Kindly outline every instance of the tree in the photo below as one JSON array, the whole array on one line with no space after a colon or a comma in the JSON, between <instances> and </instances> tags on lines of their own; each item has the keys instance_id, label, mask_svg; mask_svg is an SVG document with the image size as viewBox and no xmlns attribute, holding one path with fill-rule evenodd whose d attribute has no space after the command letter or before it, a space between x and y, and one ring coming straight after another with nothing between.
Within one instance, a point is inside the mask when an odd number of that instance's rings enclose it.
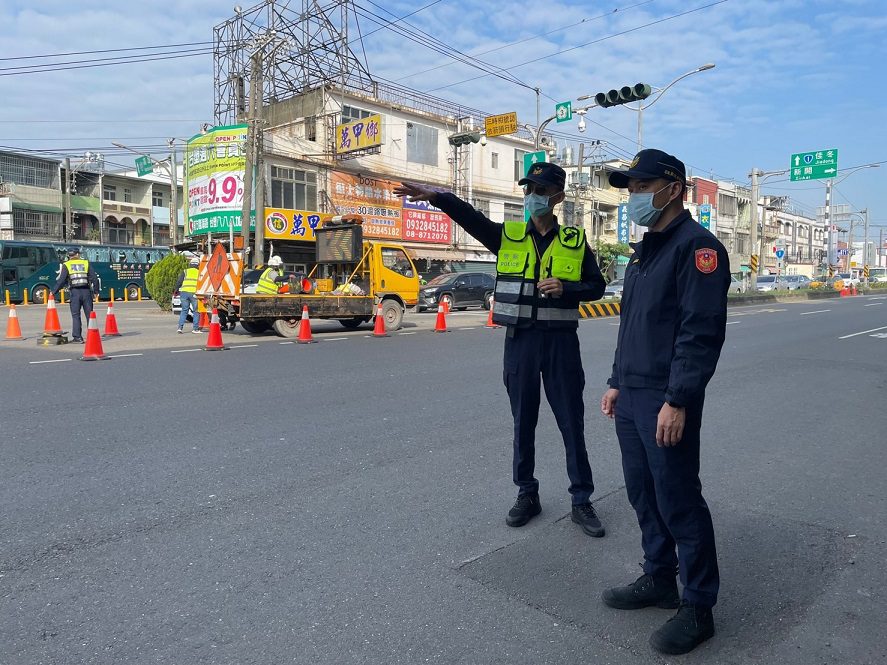
<instances>
[{"instance_id":1,"label":"tree","mask_svg":"<svg viewBox=\"0 0 887 665\"><path fill-rule=\"evenodd\" d=\"M603 274L609 279L614 278L617 258L621 256L628 257L631 255L632 251L628 244L624 243L607 243L599 243L596 253L599 265Z\"/></svg>"},{"instance_id":2,"label":"tree","mask_svg":"<svg viewBox=\"0 0 887 665\"><path fill-rule=\"evenodd\" d=\"M153 265L145 277L145 281L152 298L165 311L171 310L172 304L171 300L174 287L179 275L188 265L190 259L180 254L169 254Z\"/></svg>"}]
</instances>

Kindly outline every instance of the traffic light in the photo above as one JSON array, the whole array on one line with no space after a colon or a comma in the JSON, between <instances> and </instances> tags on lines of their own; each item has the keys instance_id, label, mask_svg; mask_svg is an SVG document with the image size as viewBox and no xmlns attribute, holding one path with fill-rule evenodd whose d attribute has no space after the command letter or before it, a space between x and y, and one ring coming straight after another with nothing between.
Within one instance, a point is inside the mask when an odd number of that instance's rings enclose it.
<instances>
[{"instance_id":1,"label":"traffic light","mask_svg":"<svg viewBox=\"0 0 887 665\"><path fill-rule=\"evenodd\" d=\"M638 83L633 86L625 86L619 89L613 89L606 93L602 92L596 94L594 98L597 105L604 108L636 101L644 100L652 94L652 87L648 84Z\"/></svg>"},{"instance_id":2,"label":"traffic light","mask_svg":"<svg viewBox=\"0 0 887 665\"><path fill-rule=\"evenodd\" d=\"M480 132L467 132L465 133L455 134L448 137L449 144L457 147L471 143L478 143L481 139Z\"/></svg>"}]
</instances>

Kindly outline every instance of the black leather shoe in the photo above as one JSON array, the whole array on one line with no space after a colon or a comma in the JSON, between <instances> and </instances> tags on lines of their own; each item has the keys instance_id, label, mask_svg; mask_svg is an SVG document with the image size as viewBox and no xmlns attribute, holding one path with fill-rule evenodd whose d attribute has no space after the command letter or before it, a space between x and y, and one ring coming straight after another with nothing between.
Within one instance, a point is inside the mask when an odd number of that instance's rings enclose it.
<instances>
[{"instance_id":1,"label":"black leather shoe","mask_svg":"<svg viewBox=\"0 0 887 665\"><path fill-rule=\"evenodd\" d=\"M586 504L574 505L571 512L571 519L574 523L578 524L587 535L594 537L603 537L605 534L605 530L591 503L584 503Z\"/></svg>"},{"instance_id":2,"label":"black leather shoe","mask_svg":"<svg viewBox=\"0 0 887 665\"><path fill-rule=\"evenodd\" d=\"M75 343L82 344L84 344L84 342L83 338L77 337L75 337L71 340Z\"/></svg>"},{"instance_id":3,"label":"black leather shoe","mask_svg":"<svg viewBox=\"0 0 887 665\"><path fill-rule=\"evenodd\" d=\"M506 519L506 525L513 527L520 527L526 524L535 516L541 513L541 505L538 493L523 493L518 496Z\"/></svg>"},{"instance_id":4,"label":"black leather shoe","mask_svg":"<svg viewBox=\"0 0 887 665\"><path fill-rule=\"evenodd\" d=\"M708 607L693 605L683 600L676 614L660 628L651 635L650 643L653 648L661 653L675 655L688 653L713 636L715 632L712 610Z\"/></svg>"},{"instance_id":5,"label":"black leather shoe","mask_svg":"<svg viewBox=\"0 0 887 665\"><path fill-rule=\"evenodd\" d=\"M602 595L603 602L608 606L616 609L629 610L640 609L653 606L666 609L675 609L681 604L675 577L654 577L645 573L634 582L626 586L616 587L605 590Z\"/></svg>"}]
</instances>

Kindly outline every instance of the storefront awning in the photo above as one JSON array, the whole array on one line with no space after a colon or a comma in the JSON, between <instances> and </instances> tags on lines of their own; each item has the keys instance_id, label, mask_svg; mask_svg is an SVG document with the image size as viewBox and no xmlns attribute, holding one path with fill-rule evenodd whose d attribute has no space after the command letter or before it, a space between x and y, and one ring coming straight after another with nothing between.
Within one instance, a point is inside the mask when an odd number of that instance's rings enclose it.
<instances>
[{"instance_id":1,"label":"storefront awning","mask_svg":"<svg viewBox=\"0 0 887 665\"><path fill-rule=\"evenodd\" d=\"M412 259L455 261L461 262L466 260L466 254L464 251L438 247L415 245L403 245Z\"/></svg>"},{"instance_id":2,"label":"storefront awning","mask_svg":"<svg viewBox=\"0 0 887 665\"><path fill-rule=\"evenodd\" d=\"M22 209L39 212L56 213L62 213L63 209L59 207L49 205L26 203L16 200L12 200L12 208Z\"/></svg>"}]
</instances>

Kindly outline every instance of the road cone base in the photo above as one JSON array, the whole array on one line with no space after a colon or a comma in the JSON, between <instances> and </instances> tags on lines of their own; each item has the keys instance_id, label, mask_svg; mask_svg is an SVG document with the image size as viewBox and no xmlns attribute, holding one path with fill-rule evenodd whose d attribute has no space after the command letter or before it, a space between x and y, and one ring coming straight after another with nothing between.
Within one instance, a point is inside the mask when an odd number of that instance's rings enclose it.
<instances>
[{"instance_id":1,"label":"road cone base","mask_svg":"<svg viewBox=\"0 0 887 665\"><path fill-rule=\"evenodd\" d=\"M99 356L81 356L78 360L85 361L89 361L104 360L111 359L106 355Z\"/></svg>"},{"instance_id":2,"label":"road cone base","mask_svg":"<svg viewBox=\"0 0 887 665\"><path fill-rule=\"evenodd\" d=\"M117 337L122 336L122 334L118 332L116 333L105 333L101 336L104 338L113 337Z\"/></svg>"},{"instance_id":3,"label":"road cone base","mask_svg":"<svg viewBox=\"0 0 887 665\"><path fill-rule=\"evenodd\" d=\"M222 346L220 347L204 347L203 351L217 351L228 350L228 347Z\"/></svg>"},{"instance_id":4,"label":"road cone base","mask_svg":"<svg viewBox=\"0 0 887 665\"><path fill-rule=\"evenodd\" d=\"M434 332L437 333L446 333L450 331L446 329L440 330L435 329Z\"/></svg>"},{"instance_id":5,"label":"road cone base","mask_svg":"<svg viewBox=\"0 0 887 665\"><path fill-rule=\"evenodd\" d=\"M316 343L316 340L310 339L308 340L297 340L298 345L299 344L311 344Z\"/></svg>"},{"instance_id":6,"label":"road cone base","mask_svg":"<svg viewBox=\"0 0 887 665\"><path fill-rule=\"evenodd\" d=\"M70 342L67 336L61 333L49 334L44 333L41 337L37 339L37 346L51 346L67 344Z\"/></svg>"},{"instance_id":7,"label":"road cone base","mask_svg":"<svg viewBox=\"0 0 887 665\"><path fill-rule=\"evenodd\" d=\"M497 329L502 327L501 325L495 324L489 324L484 326L486 327L484 328L491 329Z\"/></svg>"},{"instance_id":8,"label":"road cone base","mask_svg":"<svg viewBox=\"0 0 887 665\"><path fill-rule=\"evenodd\" d=\"M8 337L4 338L4 341L23 341L25 338L21 336L17 336L19 337Z\"/></svg>"},{"instance_id":9,"label":"road cone base","mask_svg":"<svg viewBox=\"0 0 887 665\"><path fill-rule=\"evenodd\" d=\"M390 337L390 336L387 332L385 333L376 333L374 332L372 336L374 337L381 338Z\"/></svg>"}]
</instances>

